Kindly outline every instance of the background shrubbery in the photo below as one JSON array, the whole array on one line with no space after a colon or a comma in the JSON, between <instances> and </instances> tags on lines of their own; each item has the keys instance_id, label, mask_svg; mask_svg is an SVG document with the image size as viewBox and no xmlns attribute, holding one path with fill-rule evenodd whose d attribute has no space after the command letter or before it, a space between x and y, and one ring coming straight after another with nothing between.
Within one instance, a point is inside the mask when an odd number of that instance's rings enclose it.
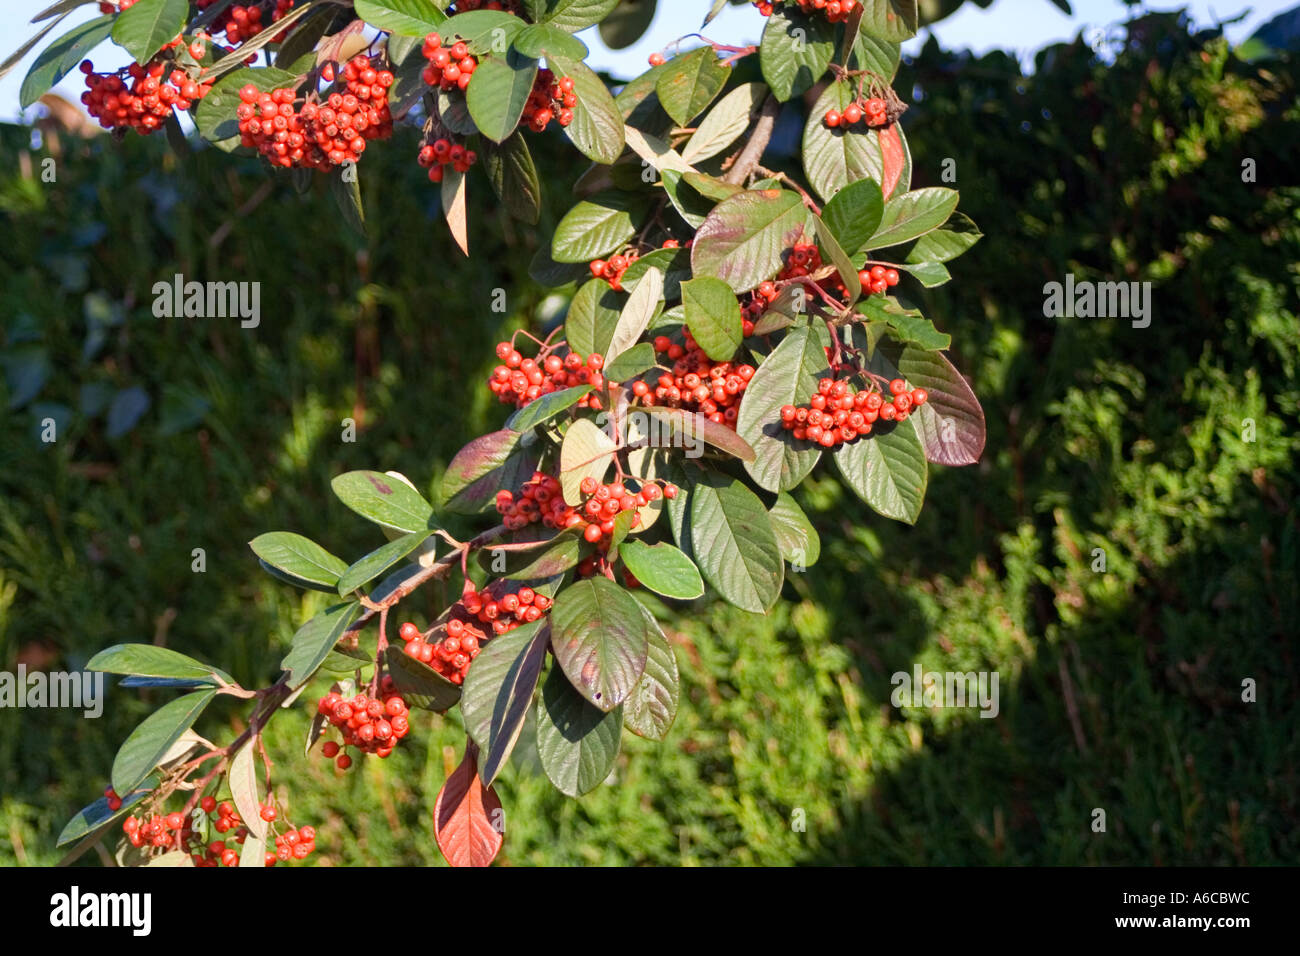
<instances>
[{"instance_id":1,"label":"background shrubbery","mask_svg":"<svg viewBox=\"0 0 1300 956\"><path fill-rule=\"evenodd\" d=\"M989 417L985 462L936 472L921 521L912 529L877 518L828 478L799 492L823 536L823 555L768 618L706 605L670 621L687 697L666 745L630 740L616 770L623 783L573 802L517 767L497 784L510 813L504 863L1295 863L1300 857L1297 635L1300 285L1300 124L1293 63L1240 64L1216 35L1191 36L1172 15L1139 20L1109 68L1081 43L1044 50L1031 78L1001 53L973 59L927 47L896 84L922 95L906 118L918 186L938 184L942 160L955 159L963 206L987 235L922 305L955 342ZM97 649L126 640L158 641L221 665L246 684L272 681L291 632L321 603L263 575L244 543L265 529L295 529L347 555L382 542L329 495L328 478L348 468L400 469L428 491L455 450L502 418L482 383L503 332L564 306L523 274L540 237L477 202L473 259L455 252L414 156L414 135L368 154L361 167L370 238L349 235L326 194L297 195L286 181L210 149L179 163L161 141L58 138L58 184L33 176L55 143L13 126L0 130L1 309L5 415L0 421L0 667L80 668ZM300 756L308 716L304 706L271 725L293 820L317 825L322 863L436 863L429 813L462 731L429 715L393 757L337 777L328 762ZM68 815L102 792L116 745L151 707L146 692L115 689L100 721L60 711L0 711L0 863L54 863L54 838ZM999 670L1002 715L892 709L890 675L919 663L929 670ZM262 281L263 324L153 318L151 286L179 271L188 278ZM1065 276L1154 282L1153 322L1042 318L1043 284ZM241 710L213 707L198 730L225 739ZM569 175L560 144L535 149L545 180ZM35 422L49 415L61 422L58 444L40 444ZM355 444L339 441L346 417L363 424ZM507 290L508 316L487 308L496 287ZM1093 807L1108 811L1106 835L1089 831ZM1258 681L1258 703L1241 703L1242 679ZM190 571L195 547L207 549L207 574ZM1255 160L1256 182L1242 182L1242 160ZM1107 573L1092 571L1095 548L1105 550ZM794 810L806 811L807 832L791 830Z\"/></svg>"}]
</instances>

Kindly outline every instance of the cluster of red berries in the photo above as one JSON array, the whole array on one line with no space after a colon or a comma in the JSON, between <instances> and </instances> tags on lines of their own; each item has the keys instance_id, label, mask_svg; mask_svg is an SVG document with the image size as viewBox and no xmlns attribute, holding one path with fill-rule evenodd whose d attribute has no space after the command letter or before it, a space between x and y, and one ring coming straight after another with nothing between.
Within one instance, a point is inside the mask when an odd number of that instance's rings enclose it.
<instances>
[{"instance_id":1,"label":"cluster of red berries","mask_svg":"<svg viewBox=\"0 0 1300 956\"><path fill-rule=\"evenodd\" d=\"M496 354L505 364L496 366L488 381L489 387L501 402L521 407L541 396L562 389L589 384L599 391L604 385L603 367L604 359L599 353L592 353L585 358L575 353L561 357L544 349L537 359L525 358L508 342L500 342L496 348ZM578 407L596 409L601 407L600 397L594 393L588 393L577 402Z\"/></svg>"},{"instance_id":2,"label":"cluster of red berries","mask_svg":"<svg viewBox=\"0 0 1300 956\"><path fill-rule=\"evenodd\" d=\"M399 740L407 734L410 729L407 704L397 692L389 676L385 675L380 687L380 697L372 698L361 692L348 699L333 691L318 701L318 713L326 717L342 734L344 747L352 745L364 753L373 753L382 758L389 756ZM352 763L350 756L340 752L340 744L329 740L322 747L323 756L334 760L340 770L346 770Z\"/></svg>"},{"instance_id":3,"label":"cluster of red berries","mask_svg":"<svg viewBox=\"0 0 1300 956\"><path fill-rule=\"evenodd\" d=\"M129 83L116 73L96 74L92 62L87 60L79 64L88 88L80 98L89 113L104 129L133 128L145 136L160 128L175 109L188 110L210 90L210 84L197 82L182 70L174 69L168 74L166 64L158 59L145 66L132 63L127 72Z\"/></svg>"},{"instance_id":4,"label":"cluster of red berries","mask_svg":"<svg viewBox=\"0 0 1300 956\"><path fill-rule=\"evenodd\" d=\"M221 835L234 831L229 838L203 844L190 816L180 812L144 817L129 816L124 820L122 829L133 846L138 848L147 845L160 848L175 844L179 833L179 845L185 847L195 865L200 867L235 866L239 865L240 853L232 845L243 845L249 832L234 807L228 802L219 803L210 795L202 798L200 806L210 819L215 815L212 828ZM315 829L308 826L300 829L292 829L276 838L277 851L265 853L264 863L267 867L293 858L302 859L314 851ZM278 814L273 804L259 806L259 815L267 822L276 821Z\"/></svg>"},{"instance_id":5,"label":"cluster of red berries","mask_svg":"<svg viewBox=\"0 0 1300 956\"><path fill-rule=\"evenodd\" d=\"M593 278L606 279L614 291L622 291L621 281L624 274L631 265L639 259L639 253L634 249L630 248L607 259L597 259L590 262L589 267ZM678 240L670 239L663 243L662 249L677 249L682 245ZM687 240L684 247L689 248L694 240Z\"/></svg>"},{"instance_id":6,"label":"cluster of red berries","mask_svg":"<svg viewBox=\"0 0 1300 956\"><path fill-rule=\"evenodd\" d=\"M853 392L845 380L822 379L819 383L818 393L812 396L807 406L785 405L780 414L783 429L793 432L793 438L810 441L830 448L870 433L876 420L903 421L908 417L912 408L922 406L928 400L928 393L920 388L910 390L902 379L893 380L888 384L892 398L887 402L880 392L872 390Z\"/></svg>"},{"instance_id":7,"label":"cluster of red berries","mask_svg":"<svg viewBox=\"0 0 1300 956\"><path fill-rule=\"evenodd\" d=\"M262 7L254 3L243 5L234 5L224 9L211 24L211 32L216 33L225 32L228 42L237 45L260 33L266 26L263 20L264 12ZM293 0L275 0L270 22L274 23L284 18L291 11ZM200 12L215 4L219 0L197 0L197 7ZM283 42L287 35L287 29L272 38L272 42Z\"/></svg>"},{"instance_id":8,"label":"cluster of red berries","mask_svg":"<svg viewBox=\"0 0 1300 956\"><path fill-rule=\"evenodd\" d=\"M869 127L880 127L888 124L887 102L879 97L871 97L858 100L849 104L842 112L832 109L827 112L824 117L825 124L829 127L846 129L865 119Z\"/></svg>"},{"instance_id":9,"label":"cluster of red berries","mask_svg":"<svg viewBox=\"0 0 1300 956\"><path fill-rule=\"evenodd\" d=\"M859 272L859 278L862 288L871 294L883 294L889 288L897 285L900 280L900 275L897 270L877 265L868 269L864 269Z\"/></svg>"},{"instance_id":10,"label":"cluster of red berries","mask_svg":"<svg viewBox=\"0 0 1300 956\"><path fill-rule=\"evenodd\" d=\"M357 163L369 140L387 138L393 129L386 93L395 80L391 71L376 68L368 56L360 55L347 63L344 70L347 92L331 92L325 103L305 102L299 108L294 90L285 88L265 93L250 83L240 90L241 103L237 110L242 145L257 149L274 165L286 168L299 167L326 171L349 162Z\"/></svg>"},{"instance_id":11,"label":"cluster of red berries","mask_svg":"<svg viewBox=\"0 0 1300 956\"><path fill-rule=\"evenodd\" d=\"M403 624L400 633L406 642L405 651L408 655L428 665L451 682L458 685L463 683L470 665L483 646L491 638L484 630L471 622L454 618L457 625L455 638L450 636L450 620L448 624L448 636L440 642L426 642L416 626L410 622Z\"/></svg>"},{"instance_id":12,"label":"cluster of red berries","mask_svg":"<svg viewBox=\"0 0 1300 956\"><path fill-rule=\"evenodd\" d=\"M536 471L531 480L523 485L518 496L507 490L497 492L496 507L507 527L516 530L538 522L549 528L564 529L580 526L585 540L606 549L614 529L614 520L621 512L638 510L660 497L661 493L670 498L677 494L674 486L666 486L662 492L658 485L647 482L635 493L620 482L607 485L588 475L580 484L580 492L586 499L576 508L564 500L560 484L556 479ZM640 518L633 517L633 528Z\"/></svg>"},{"instance_id":13,"label":"cluster of red berries","mask_svg":"<svg viewBox=\"0 0 1300 956\"><path fill-rule=\"evenodd\" d=\"M823 13L829 22L836 23L845 21L858 7L858 0L790 0L790 3L797 5L804 14L812 14L817 11ZM755 0L755 5L763 16L770 16L776 5L776 0Z\"/></svg>"},{"instance_id":14,"label":"cluster of red berries","mask_svg":"<svg viewBox=\"0 0 1300 956\"><path fill-rule=\"evenodd\" d=\"M743 395L756 370L752 365L727 362L714 362L686 331L684 345L674 343L666 336L658 336L652 341L655 351L666 356L672 363L670 372L660 375L653 387L643 379L633 383L633 393L647 405L658 405L697 411L716 423L734 428ZM745 319L746 335L752 333L753 323Z\"/></svg>"},{"instance_id":15,"label":"cluster of red berries","mask_svg":"<svg viewBox=\"0 0 1300 956\"><path fill-rule=\"evenodd\" d=\"M456 89L465 90L473 73L478 66L478 59L470 54L467 44L462 40L456 40L446 46L440 34L433 32L425 36L421 53L430 64L422 72L423 81L430 86L439 86L445 91Z\"/></svg>"},{"instance_id":16,"label":"cluster of red berries","mask_svg":"<svg viewBox=\"0 0 1300 956\"><path fill-rule=\"evenodd\" d=\"M573 78L565 76L557 80L549 69L544 68L538 71L533 88L526 102L521 119L533 132L543 132L554 118L563 127L569 126L573 119L573 108L578 104Z\"/></svg>"},{"instance_id":17,"label":"cluster of red berries","mask_svg":"<svg viewBox=\"0 0 1300 956\"><path fill-rule=\"evenodd\" d=\"M639 253L633 249L616 254L607 259L596 259L588 264L593 278L601 278L606 280L614 291L622 291L621 278L626 271L639 257Z\"/></svg>"},{"instance_id":18,"label":"cluster of red berries","mask_svg":"<svg viewBox=\"0 0 1300 956\"><path fill-rule=\"evenodd\" d=\"M111 786L105 790L104 794L108 808L111 812L115 812L121 808L122 802L121 798L116 793Z\"/></svg>"},{"instance_id":19,"label":"cluster of red berries","mask_svg":"<svg viewBox=\"0 0 1300 956\"><path fill-rule=\"evenodd\" d=\"M443 181L446 166L450 166L457 172L466 173L477 160L477 153L461 144L452 142L445 138L439 138L431 143L427 143L421 147L418 156L418 163L427 170L430 181L437 183Z\"/></svg>"}]
</instances>

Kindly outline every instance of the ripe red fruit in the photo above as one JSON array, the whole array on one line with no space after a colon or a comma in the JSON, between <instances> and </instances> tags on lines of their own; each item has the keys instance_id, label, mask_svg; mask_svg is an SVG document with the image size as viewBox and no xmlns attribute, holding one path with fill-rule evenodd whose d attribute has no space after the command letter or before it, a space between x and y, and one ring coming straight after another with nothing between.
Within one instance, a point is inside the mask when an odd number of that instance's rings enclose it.
<instances>
[{"instance_id":1,"label":"ripe red fruit","mask_svg":"<svg viewBox=\"0 0 1300 956\"><path fill-rule=\"evenodd\" d=\"M825 122L828 127L839 127L842 118L840 113L832 108L825 115Z\"/></svg>"},{"instance_id":2,"label":"ripe red fruit","mask_svg":"<svg viewBox=\"0 0 1300 956\"><path fill-rule=\"evenodd\" d=\"M890 392L896 396L903 394L907 389L906 383L901 379L895 379L890 381L889 386Z\"/></svg>"},{"instance_id":3,"label":"ripe red fruit","mask_svg":"<svg viewBox=\"0 0 1300 956\"><path fill-rule=\"evenodd\" d=\"M328 741L322 745L322 754L327 758L331 759L338 755L340 749L338 744L333 741Z\"/></svg>"},{"instance_id":4,"label":"ripe red fruit","mask_svg":"<svg viewBox=\"0 0 1300 956\"><path fill-rule=\"evenodd\" d=\"M648 61L651 66L657 66L662 65L666 62L664 56L658 52L654 52L648 57Z\"/></svg>"},{"instance_id":5,"label":"ripe red fruit","mask_svg":"<svg viewBox=\"0 0 1300 956\"><path fill-rule=\"evenodd\" d=\"M347 754L342 754L337 757L336 764L340 770L346 770L351 766L352 760Z\"/></svg>"},{"instance_id":6,"label":"ripe red fruit","mask_svg":"<svg viewBox=\"0 0 1300 956\"><path fill-rule=\"evenodd\" d=\"M842 122L846 125L853 125L857 123L862 119L863 113L861 108L858 104L854 103L848 106L843 112L842 117Z\"/></svg>"}]
</instances>

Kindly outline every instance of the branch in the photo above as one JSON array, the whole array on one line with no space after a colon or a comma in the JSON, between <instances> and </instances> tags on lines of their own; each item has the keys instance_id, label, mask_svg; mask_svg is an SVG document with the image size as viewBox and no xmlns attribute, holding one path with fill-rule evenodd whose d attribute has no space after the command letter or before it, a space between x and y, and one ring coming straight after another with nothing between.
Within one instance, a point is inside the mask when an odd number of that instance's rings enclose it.
<instances>
[{"instance_id":1,"label":"branch","mask_svg":"<svg viewBox=\"0 0 1300 956\"><path fill-rule=\"evenodd\" d=\"M751 137L731 168L723 177L724 182L743 185L746 179L758 165L772 137L776 120L780 110L780 104L775 97L769 94L755 123Z\"/></svg>"}]
</instances>

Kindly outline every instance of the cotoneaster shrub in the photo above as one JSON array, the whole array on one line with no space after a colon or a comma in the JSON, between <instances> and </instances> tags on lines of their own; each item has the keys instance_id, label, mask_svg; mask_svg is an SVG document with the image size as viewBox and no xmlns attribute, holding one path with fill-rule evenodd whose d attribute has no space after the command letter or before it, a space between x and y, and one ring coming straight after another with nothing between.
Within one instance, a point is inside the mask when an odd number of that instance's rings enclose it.
<instances>
[{"instance_id":1,"label":"cotoneaster shrub","mask_svg":"<svg viewBox=\"0 0 1300 956\"><path fill-rule=\"evenodd\" d=\"M541 186L527 141L554 123L591 165L573 184L578 197L530 268L534 277L558 286L585 277L561 327L500 342L488 389L513 410L501 427L469 443L448 466L433 504L398 472L356 471L336 476L332 488L344 504L385 531L389 544L351 561L290 530L264 533L249 544L264 568L288 585L337 594L339 600L299 628L272 686L247 690L221 669L162 647L120 644L95 655L90 668L128 676L124 684L184 690L138 726L116 755L106 796L72 820L59 842L93 841L116 824L129 844L123 862L261 865L309 856L316 834L309 821L286 822L277 806L262 736L274 714L306 693L317 714L307 744L346 771L359 756L387 757L410 732L409 709L460 710L468 732L463 759L440 791L432 824L439 849L454 864L488 864L501 847L505 817L492 785L527 727L544 772L562 793L580 797L609 776L624 731L661 740L675 717L680 685L674 651L636 591L687 601L711 593L742 610L765 613L779 599L786 571L815 564L821 543L790 493L827 457L844 484L881 515L911 524L922 511L929 463L973 464L984 449L983 411L944 351L951 340L895 293L948 282L948 264L981 237L949 188L910 189L911 157L898 120L905 108L888 84L899 66L899 43L917 30L915 4L761 4L768 21L759 45L679 44L615 93L583 63L588 49L573 33L610 17L617 0L435 4L426 0L282 3L259 19L225 3L137 0L55 42L27 78L27 98L78 65L87 78L86 105L107 129L177 132L176 111L191 110L202 137L225 150L254 149L278 176L327 176L348 224L364 222L357 179L398 122L421 126L418 161L440 194L449 231L468 253L474 218L467 173L481 162L502 206L525 225L539 220ZM764 166L777 118L812 90L798 169ZM247 727L230 742L210 745L189 728L219 695L251 702ZM459 581L459 595L429 620L404 620L401 601L438 579ZM137 59L126 72L102 75L81 55L109 36ZM448 530L451 515L493 516L467 537Z\"/></svg>"}]
</instances>

